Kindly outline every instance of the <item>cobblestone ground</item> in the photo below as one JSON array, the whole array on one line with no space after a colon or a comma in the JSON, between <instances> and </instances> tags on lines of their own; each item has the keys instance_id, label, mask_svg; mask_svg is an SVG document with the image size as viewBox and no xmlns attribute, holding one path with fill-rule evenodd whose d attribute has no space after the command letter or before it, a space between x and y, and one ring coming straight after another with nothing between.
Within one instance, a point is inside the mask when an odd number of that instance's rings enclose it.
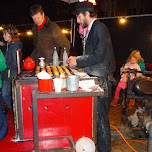
<instances>
[{"instance_id":1,"label":"cobblestone ground","mask_svg":"<svg viewBox=\"0 0 152 152\"><path fill-rule=\"evenodd\" d=\"M147 136L145 137L139 138L134 135L132 135L132 129L136 131L140 130L139 129L139 127L134 128L124 125L122 117L123 109L121 105L120 106L112 107L110 107L109 116L109 120L111 125L115 126L122 134L126 140L127 140L131 147L137 151L138 152L147 152ZM115 129L111 127L111 137L112 141L111 144L112 152L131 152L134 151L130 149L128 145L124 143L124 141L120 135ZM132 115L135 111L137 109L138 105L135 105L134 108L128 111L129 115ZM133 141L128 141L131 140ZM138 141L135 141L136 140Z\"/></svg>"}]
</instances>

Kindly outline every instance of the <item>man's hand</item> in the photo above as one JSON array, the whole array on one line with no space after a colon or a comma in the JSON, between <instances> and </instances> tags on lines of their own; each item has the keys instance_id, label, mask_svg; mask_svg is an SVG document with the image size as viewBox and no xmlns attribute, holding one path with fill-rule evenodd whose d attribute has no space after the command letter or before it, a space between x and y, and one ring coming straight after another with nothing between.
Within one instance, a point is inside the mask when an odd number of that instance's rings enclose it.
<instances>
[{"instance_id":1,"label":"man's hand","mask_svg":"<svg viewBox=\"0 0 152 152\"><path fill-rule=\"evenodd\" d=\"M69 67L73 68L77 66L76 58L78 58L74 56L70 56L67 60L67 62L69 66Z\"/></svg>"}]
</instances>

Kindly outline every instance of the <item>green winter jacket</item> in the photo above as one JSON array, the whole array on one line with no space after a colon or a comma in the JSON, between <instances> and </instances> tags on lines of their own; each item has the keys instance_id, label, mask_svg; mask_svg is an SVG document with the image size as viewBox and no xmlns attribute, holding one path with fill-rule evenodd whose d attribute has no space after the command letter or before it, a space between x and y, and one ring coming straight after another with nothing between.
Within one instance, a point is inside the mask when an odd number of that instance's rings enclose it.
<instances>
[{"instance_id":1,"label":"green winter jacket","mask_svg":"<svg viewBox=\"0 0 152 152\"><path fill-rule=\"evenodd\" d=\"M142 72L145 70L145 64L142 62L140 61L136 63L139 65Z\"/></svg>"},{"instance_id":2,"label":"green winter jacket","mask_svg":"<svg viewBox=\"0 0 152 152\"><path fill-rule=\"evenodd\" d=\"M6 69L6 61L4 56L1 50L0 51L0 72L1 72ZM0 89L2 86L1 73L0 76Z\"/></svg>"}]
</instances>

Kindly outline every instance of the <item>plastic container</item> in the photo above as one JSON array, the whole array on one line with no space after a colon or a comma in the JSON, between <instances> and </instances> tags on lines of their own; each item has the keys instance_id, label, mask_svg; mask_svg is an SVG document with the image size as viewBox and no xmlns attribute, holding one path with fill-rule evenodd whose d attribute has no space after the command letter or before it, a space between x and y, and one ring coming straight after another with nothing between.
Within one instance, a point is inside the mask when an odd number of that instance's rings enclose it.
<instances>
[{"instance_id":1,"label":"plastic container","mask_svg":"<svg viewBox=\"0 0 152 152\"><path fill-rule=\"evenodd\" d=\"M41 92L51 92L53 89L53 80L51 79L38 79L38 90Z\"/></svg>"},{"instance_id":2,"label":"plastic container","mask_svg":"<svg viewBox=\"0 0 152 152\"><path fill-rule=\"evenodd\" d=\"M59 60L57 52L56 47L54 47L53 60L53 66L58 66L59 64Z\"/></svg>"},{"instance_id":3,"label":"plastic container","mask_svg":"<svg viewBox=\"0 0 152 152\"><path fill-rule=\"evenodd\" d=\"M64 47L63 60L63 64L64 66L68 66L68 63L67 65L66 61L68 58L68 56L66 51L66 47Z\"/></svg>"}]
</instances>

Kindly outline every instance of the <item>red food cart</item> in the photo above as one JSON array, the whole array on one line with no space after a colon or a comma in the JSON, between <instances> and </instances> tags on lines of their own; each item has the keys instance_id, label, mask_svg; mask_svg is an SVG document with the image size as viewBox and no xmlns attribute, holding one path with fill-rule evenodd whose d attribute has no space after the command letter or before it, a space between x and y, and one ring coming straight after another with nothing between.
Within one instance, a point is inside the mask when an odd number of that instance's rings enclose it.
<instances>
[{"instance_id":1,"label":"red food cart","mask_svg":"<svg viewBox=\"0 0 152 152\"><path fill-rule=\"evenodd\" d=\"M38 84L37 77L30 77L26 76L21 74L17 76L14 80L13 85L14 93L13 97L14 111L15 135L15 141L18 142L22 141L23 142L34 141L34 146L36 150L42 149L57 148L69 147L73 147L73 143L83 136L88 137L96 143L96 138L97 116L97 96L101 95L103 92L95 91L85 91L79 88L79 90L74 92L68 91L64 88L59 94L53 91L48 93L42 93L38 91ZM94 79L97 83L97 78L82 78L85 79Z\"/></svg>"}]
</instances>

